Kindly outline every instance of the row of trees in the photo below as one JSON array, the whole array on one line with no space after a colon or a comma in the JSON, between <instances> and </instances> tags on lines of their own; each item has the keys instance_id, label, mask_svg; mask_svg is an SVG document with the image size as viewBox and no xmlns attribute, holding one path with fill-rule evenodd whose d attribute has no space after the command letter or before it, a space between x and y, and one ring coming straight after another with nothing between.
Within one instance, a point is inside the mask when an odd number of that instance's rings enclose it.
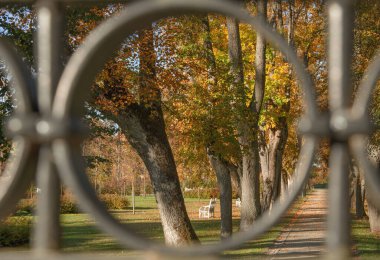
<instances>
[{"instance_id":1,"label":"row of trees","mask_svg":"<svg viewBox=\"0 0 380 260\"><path fill-rule=\"evenodd\" d=\"M198 240L187 215L181 190L180 179L203 180L217 179L221 200L221 237L226 238L232 234L232 188L236 190L242 200L240 230L246 230L281 195L294 168L302 141L295 132L297 119L302 112L301 95L290 66L278 51L266 43L262 36L233 18L210 14L206 15L172 17L158 21L145 30L137 32L127 38L114 58L109 61L94 83L86 117L94 127L101 125L117 131L121 141L126 139L135 152L127 149L117 150L119 143L114 143L116 132L109 132L110 139L103 144L111 145L109 152L125 164L125 169L116 169L116 173L129 172L141 172L141 164L131 154L138 155L148 172L158 204L167 243L176 246L190 243ZM261 15L294 46L316 83L320 107L323 111L327 106L327 75L325 45L324 1L302 1L259 0L241 2L251 13ZM354 79L356 86L378 43L379 32L376 26L379 6L376 1L360 1L357 10ZM80 45L87 34L101 21L121 9L122 5L109 5L103 8L67 8L67 54L71 53ZM3 35L15 39L24 39L14 41L33 65L31 51L32 47L31 32L35 30L33 12L27 7L17 8L3 8L0 20ZM103 157L90 152L91 145L84 143L83 149L89 163L95 186L99 189L97 181L100 177L98 167L107 165ZM325 176L327 171L328 146L326 141L318 155L316 166L320 174ZM92 137L99 146L107 138ZM372 110L375 119L379 110L375 104Z\"/></svg>"}]
</instances>

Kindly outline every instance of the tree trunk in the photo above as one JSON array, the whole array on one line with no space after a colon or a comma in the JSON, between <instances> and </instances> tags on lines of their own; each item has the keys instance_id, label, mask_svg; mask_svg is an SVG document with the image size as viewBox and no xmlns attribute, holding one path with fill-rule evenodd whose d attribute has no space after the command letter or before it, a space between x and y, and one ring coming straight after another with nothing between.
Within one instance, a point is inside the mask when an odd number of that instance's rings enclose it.
<instances>
[{"instance_id":1,"label":"tree trunk","mask_svg":"<svg viewBox=\"0 0 380 260\"><path fill-rule=\"evenodd\" d=\"M372 199L377 199L379 198L372 198L372 196L367 196L368 214L371 232L376 233L380 233L380 210L375 207L372 203ZM377 145L372 145L368 143L367 148L368 156L371 161L376 164L378 169L380 168L380 147ZM365 190L369 189L368 188L366 184L364 183ZM367 192L368 195L367 191L362 192L364 193L363 198Z\"/></svg>"},{"instance_id":2,"label":"tree trunk","mask_svg":"<svg viewBox=\"0 0 380 260\"><path fill-rule=\"evenodd\" d=\"M252 103L255 107L254 112L258 118L261 109L265 92L266 68L266 43L264 38L261 34L257 32L256 39L256 43L255 66L255 82L254 95L254 99ZM257 0L257 9L259 14L262 15L264 19L267 19L267 0Z\"/></svg>"},{"instance_id":3,"label":"tree trunk","mask_svg":"<svg viewBox=\"0 0 380 260\"><path fill-rule=\"evenodd\" d=\"M244 231L248 229L258 217L261 213L260 194L260 180L259 178L260 168L257 147L257 141L255 146L251 142L247 142L247 138L239 138L239 141L242 147L249 147L244 151L243 158L243 167L241 183L242 196L241 199L241 215L240 230ZM256 149L251 148L255 147Z\"/></svg>"},{"instance_id":4,"label":"tree trunk","mask_svg":"<svg viewBox=\"0 0 380 260\"><path fill-rule=\"evenodd\" d=\"M241 190L241 168L231 163L229 163L228 166L231 178L232 186L237 192L239 198L241 198L242 195Z\"/></svg>"},{"instance_id":5,"label":"tree trunk","mask_svg":"<svg viewBox=\"0 0 380 260\"><path fill-rule=\"evenodd\" d=\"M362 218L366 216L364 208L364 200L362 194L362 183L359 168L355 165L354 164L351 168L350 176L351 182L350 194L351 200L351 209L354 211L357 218Z\"/></svg>"},{"instance_id":6,"label":"tree trunk","mask_svg":"<svg viewBox=\"0 0 380 260\"><path fill-rule=\"evenodd\" d=\"M239 92L241 101L237 109L241 111L241 119L237 126L238 132L238 139L242 153L242 176L241 181L242 195L241 216L240 229L245 230L249 228L257 217L261 214L260 196L259 167L257 136L257 116L253 116L251 112L245 105L247 98L245 94L244 83L244 76L242 60L241 44L239 26L238 21L234 18L228 17L227 20L229 54L231 65L230 72L233 78L232 87Z\"/></svg>"},{"instance_id":7,"label":"tree trunk","mask_svg":"<svg viewBox=\"0 0 380 260\"><path fill-rule=\"evenodd\" d=\"M192 227L188 217L181 190L175 163L173 156L165 131L165 125L162 112L160 107L153 108L137 107L134 108L130 107L128 111L119 114L118 123L132 146L138 153L147 168L152 184L158 206L165 235L165 240L167 244L177 246L189 244L191 240L197 240L197 237Z\"/></svg>"},{"instance_id":8,"label":"tree trunk","mask_svg":"<svg viewBox=\"0 0 380 260\"><path fill-rule=\"evenodd\" d=\"M285 197L285 195L284 197L286 191L288 187L288 181L289 183L288 174L286 171L287 170L281 170L281 188L280 197L281 201L283 201Z\"/></svg>"},{"instance_id":9,"label":"tree trunk","mask_svg":"<svg viewBox=\"0 0 380 260\"><path fill-rule=\"evenodd\" d=\"M207 152L210 163L217 176L218 186L219 184L220 196L221 218L221 239L229 238L232 234L232 190L230 173L228 167L228 163L218 156L209 150Z\"/></svg>"},{"instance_id":10,"label":"tree trunk","mask_svg":"<svg viewBox=\"0 0 380 260\"><path fill-rule=\"evenodd\" d=\"M282 185L282 171L283 156L288 137L288 125L285 117L281 118L280 119L280 126L278 130L280 133L279 132L280 138L278 148L276 152L276 156L275 160L276 160L275 174L274 189L274 193L272 197L272 203L273 205L274 201L280 197L283 190L281 189Z\"/></svg>"},{"instance_id":11,"label":"tree trunk","mask_svg":"<svg viewBox=\"0 0 380 260\"><path fill-rule=\"evenodd\" d=\"M159 210L163 228L166 243L175 246L182 246L198 240L188 216L181 190L175 162L169 142L166 134L164 118L161 105L161 95L160 91L155 84L156 79L155 64L156 59L154 49L153 32L152 28L139 33L140 42L139 49L140 64L139 103L129 105L125 111L120 111L115 121L118 123L131 145L137 152L142 159L149 173Z\"/></svg>"},{"instance_id":12,"label":"tree trunk","mask_svg":"<svg viewBox=\"0 0 380 260\"><path fill-rule=\"evenodd\" d=\"M262 171L263 181L263 191L262 210L264 211L269 210L272 202L276 199L279 194L280 177L281 171L281 166L282 158L282 154L279 154L279 148L281 139L282 131L276 128L277 129L269 129L269 137L268 145L264 147L263 145L259 146L261 147L260 154ZM281 158L281 162L277 161Z\"/></svg>"},{"instance_id":13,"label":"tree trunk","mask_svg":"<svg viewBox=\"0 0 380 260\"><path fill-rule=\"evenodd\" d=\"M380 210L379 210L372 204L370 200L367 200L368 204L368 215L369 219L370 227L372 233L376 233L380 234Z\"/></svg>"},{"instance_id":14,"label":"tree trunk","mask_svg":"<svg viewBox=\"0 0 380 260\"><path fill-rule=\"evenodd\" d=\"M362 195L361 188L361 177L359 173L356 178L355 185L355 202L356 200L355 207L355 213L357 218L362 218L366 216L364 208L364 199Z\"/></svg>"}]
</instances>

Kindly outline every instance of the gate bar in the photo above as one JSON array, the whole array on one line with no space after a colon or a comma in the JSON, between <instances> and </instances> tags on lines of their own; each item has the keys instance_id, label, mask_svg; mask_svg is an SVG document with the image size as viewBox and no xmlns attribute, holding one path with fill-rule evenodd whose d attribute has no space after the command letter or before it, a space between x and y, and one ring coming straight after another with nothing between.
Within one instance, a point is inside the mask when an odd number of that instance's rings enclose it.
<instances>
[{"instance_id":1,"label":"gate bar","mask_svg":"<svg viewBox=\"0 0 380 260\"><path fill-rule=\"evenodd\" d=\"M327 241L330 259L347 259L351 254L351 243L350 235L351 231L350 220L349 185L349 170L350 158L347 140L338 140L339 136L335 133L346 130L348 126L348 118L341 112L348 109L350 100L352 94L351 71L353 44L353 27L354 23L353 14L354 0L330 0L328 6L329 38L328 42L329 84L329 103L331 114L330 128L332 128L330 164L329 199L328 234Z\"/></svg>"},{"instance_id":2,"label":"gate bar","mask_svg":"<svg viewBox=\"0 0 380 260\"><path fill-rule=\"evenodd\" d=\"M38 46L37 50L38 64L38 99L39 107L43 116L49 119L51 115L53 100L58 82L61 76L63 66L61 56L63 52L63 10L57 1L47 0L41 0L37 2L37 15L38 23L37 38ZM39 164L37 174L37 185L40 190L37 206L37 221L34 232L34 250L39 254L54 252L60 248L60 239L61 235L60 228L60 181L55 164L53 161L50 144L42 144L40 151ZM42 120L36 124L36 130L41 134L46 134L50 131L50 127L47 121Z\"/></svg>"}]
</instances>

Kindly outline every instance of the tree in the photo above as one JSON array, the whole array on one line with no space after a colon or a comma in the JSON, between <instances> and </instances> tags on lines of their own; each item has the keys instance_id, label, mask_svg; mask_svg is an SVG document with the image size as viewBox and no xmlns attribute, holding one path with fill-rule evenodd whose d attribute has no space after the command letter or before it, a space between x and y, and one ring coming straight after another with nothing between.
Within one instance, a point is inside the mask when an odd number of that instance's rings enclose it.
<instances>
[{"instance_id":1,"label":"tree","mask_svg":"<svg viewBox=\"0 0 380 260\"><path fill-rule=\"evenodd\" d=\"M285 147L288 136L288 129L287 114L290 109L290 97L291 81L288 79L286 80L278 81L274 83L285 93L283 100L279 105L279 102L271 96L266 105L266 109L269 110L276 111L278 114L277 118L270 123L266 122L266 126L261 129L259 136L260 157L263 180L263 193L262 210L268 210L273 202L279 197L281 190L282 164L282 160ZM279 31L283 31L284 24L283 19L283 14L282 1L276 1L274 5L273 18L271 20L275 20L275 25ZM293 46L294 24L292 1L289 1L288 24L288 43ZM271 68L275 70L279 68L287 71L290 79L291 72L286 64L285 64ZM273 57L275 63L276 62L283 63L274 57ZM265 65L259 64L263 67L263 71L265 71ZM275 74L277 75L281 74L281 70Z\"/></svg>"},{"instance_id":2,"label":"tree","mask_svg":"<svg viewBox=\"0 0 380 260\"><path fill-rule=\"evenodd\" d=\"M221 238L223 239L232 236L232 189L230 171L228 167L228 162L224 159L222 154L218 153L214 148L215 143L222 141L217 139L217 129L215 129L216 121L215 123L214 114L215 104L210 104L211 108L211 117L208 123L209 124L210 138L206 145L207 156L213 169L216 174L220 192L221 218ZM207 16L201 18L202 27L205 34L204 41L205 56L207 61L208 89L210 92L214 92L218 83L216 63L211 38L210 24Z\"/></svg>"},{"instance_id":3,"label":"tree","mask_svg":"<svg viewBox=\"0 0 380 260\"><path fill-rule=\"evenodd\" d=\"M99 77L94 85L95 98L91 100L90 105L112 119L117 122L133 146L142 158L150 174L158 202L167 243L178 245L186 244L197 239L189 221L181 192L175 163L165 131L165 125L161 105L161 92L155 84L160 75L156 69L157 61L154 46L153 32L157 32L151 28L146 33L142 32L131 36L129 43L137 43L136 39L141 39L141 46L133 45L133 53L125 51L129 49L124 47L124 55L132 54L140 62L129 67L128 73L121 73L126 61L122 55L119 60L115 59L109 63ZM109 5L103 9L95 8L72 9L68 7L68 27L66 34L68 41L68 53L72 53L82 41L86 34L92 29L103 19L120 9L121 5ZM16 13L23 15L23 19L10 19L3 16L0 20L5 33L10 37L17 39L16 44L31 54L32 31L36 28L24 25L32 24L35 15L27 8L16 8L14 9L7 8L2 11L11 17ZM124 86L129 83L133 92L138 94L134 96ZM28 34L24 37L19 37L18 31L24 33L25 30Z\"/></svg>"},{"instance_id":4,"label":"tree","mask_svg":"<svg viewBox=\"0 0 380 260\"><path fill-rule=\"evenodd\" d=\"M149 173L158 205L165 235L165 240L167 244L178 246L190 243L192 241L196 241L197 237L190 223L182 195L175 162L172 152L165 130L165 123L161 103L161 91L157 85L156 58L156 54L154 46L154 27L149 28L149 29L139 32L136 38L138 38L139 68L137 79L138 79L136 88L138 97L131 102L125 100L132 97L128 89L119 84L123 80L119 75L115 75L115 71L106 71L109 75L103 74L101 82L103 92L97 102L98 108L108 115L118 124L132 146L137 152L142 159ZM102 105L102 101L106 101L108 104L113 103L111 107Z\"/></svg>"},{"instance_id":5,"label":"tree","mask_svg":"<svg viewBox=\"0 0 380 260\"><path fill-rule=\"evenodd\" d=\"M242 174L241 178L242 198L240 230L245 230L249 228L257 217L261 214L260 197L260 191L259 172L260 168L259 161L257 139L257 121L254 121L257 117L246 107L247 99L245 88L240 33L239 25L237 19L228 17L227 20L229 51L229 55L231 67L230 70L233 80L232 85L236 92L240 94L238 97L238 102L236 108L239 110L241 117L237 124L238 139L242 153ZM251 106L254 112L256 107Z\"/></svg>"},{"instance_id":6,"label":"tree","mask_svg":"<svg viewBox=\"0 0 380 260\"><path fill-rule=\"evenodd\" d=\"M25 61L30 64L33 64L32 45L31 41L33 29L32 23L33 24L30 8L26 6L27 7L11 8L0 8L0 34L1 36L12 40L13 44L20 50ZM3 131L4 125L14 108L12 103L13 91L9 87L9 80L11 76L7 74L7 69L6 64L1 61L0 64L0 139L0 174L4 170L5 162L8 158L11 151L11 143L5 136Z\"/></svg>"},{"instance_id":7,"label":"tree","mask_svg":"<svg viewBox=\"0 0 380 260\"><path fill-rule=\"evenodd\" d=\"M366 1L361 1L356 4L356 16L354 36L354 52L353 79L355 88L359 85L360 81L363 77L364 73L376 51L379 49L380 33L379 26L380 22L378 18L380 7L379 3L377 1L370 0ZM366 196L368 207L368 211L367 213L369 218L370 226L372 232L380 232L380 209L377 209L373 204L370 197ZM374 135L370 139L367 148L368 153L371 160L379 166L379 133L376 131ZM373 99L369 111L372 122L377 126L379 125L380 112L379 101L379 88L377 87L373 95Z\"/></svg>"}]
</instances>

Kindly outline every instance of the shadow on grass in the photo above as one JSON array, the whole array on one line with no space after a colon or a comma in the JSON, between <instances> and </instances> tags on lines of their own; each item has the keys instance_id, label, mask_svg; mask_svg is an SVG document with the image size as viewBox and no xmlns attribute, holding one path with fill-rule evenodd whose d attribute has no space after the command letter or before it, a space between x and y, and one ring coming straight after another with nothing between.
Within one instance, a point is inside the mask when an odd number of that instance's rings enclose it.
<instances>
[{"instance_id":1,"label":"shadow on grass","mask_svg":"<svg viewBox=\"0 0 380 260\"><path fill-rule=\"evenodd\" d=\"M380 259L380 235L377 235L370 232L369 224L367 219L353 219L353 239L356 246L357 251L357 255L358 255L364 259Z\"/></svg>"},{"instance_id":2,"label":"shadow on grass","mask_svg":"<svg viewBox=\"0 0 380 260\"><path fill-rule=\"evenodd\" d=\"M65 251L70 252L87 252L94 251L98 252L102 251L119 253L120 252L132 252L132 250L127 250L118 244L114 238L103 233L95 226L94 222L89 220L88 216L81 214L76 215L68 215L64 217L63 230L63 246ZM245 243L240 249L224 252L223 258L257 257L260 256L264 257L268 249L273 243L280 233L285 224L280 224L257 240ZM143 236L160 243L164 243L164 239L162 227L160 222L156 220L133 219L125 218L121 214L114 213L119 216L122 223L126 224L128 228ZM193 219L191 222L202 244L214 244L220 242L220 219ZM239 229L240 219L233 219L233 230L235 234ZM282 218L282 223L289 223L293 216L289 215Z\"/></svg>"},{"instance_id":3,"label":"shadow on grass","mask_svg":"<svg viewBox=\"0 0 380 260\"><path fill-rule=\"evenodd\" d=\"M81 222L64 225L63 230L64 237L63 242L64 251L75 252L104 251L106 252L123 250L124 252L129 251L120 246L116 240L100 231L97 227L92 224L85 224L82 220ZM282 228L276 227L262 238L257 240L246 243L240 249L226 252L222 257L232 258L244 256L263 256L268 247L272 245L274 240L278 235L281 229ZM192 224L199 238L203 244L212 244L220 242L220 220L214 219L209 220L193 220ZM155 241L160 243L164 242L163 232L162 227L160 222L139 222L135 223L127 224L128 227L137 233ZM233 222L234 231L238 231L239 221L241 220L235 219Z\"/></svg>"}]
</instances>

